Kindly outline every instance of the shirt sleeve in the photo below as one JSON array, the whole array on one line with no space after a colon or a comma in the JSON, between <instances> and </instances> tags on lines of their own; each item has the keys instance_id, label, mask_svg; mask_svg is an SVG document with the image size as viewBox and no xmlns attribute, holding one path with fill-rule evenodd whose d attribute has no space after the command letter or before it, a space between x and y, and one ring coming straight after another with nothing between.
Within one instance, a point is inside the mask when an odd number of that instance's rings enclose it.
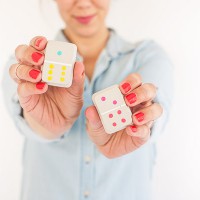
<instances>
[{"instance_id":1,"label":"shirt sleeve","mask_svg":"<svg viewBox=\"0 0 200 200\"><path fill-rule=\"evenodd\" d=\"M9 114L13 120L13 121L20 133L26 137L40 142L47 143L52 142L56 142L60 141L63 137L63 136L57 139L52 140L46 139L39 135L34 132L27 123L25 119L22 117L21 112L22 114L22 109L20 105L17 93L17 84L13 81L9 75L9 68L12 64L17 63L17 62L14 56L11 56L9 60L6 65L4 72L2 83L1 85L2 87L3 96L6 108L7 108Z\"/></svg>"},{"instance_id":2,"label":"shirt sleeve","mask_svg":"<svg viewBox=\"0 0 200 200\"><path fill-rule=\"evenodd\" d=\"M153 126L151 130L151 137L150 142L155 142L158 135L164 132L169 118L173 100L174 87L173 70L174 68L172 63L162 48L153 41L146 41L142 43L138 49L135 66L136 66L136 72L140 74L142 78L142 83L152 83L158 88L156 98L152 101L159 103L163 109L163 113L160 118L155 121Z\"/></svg>"}]
</instances>

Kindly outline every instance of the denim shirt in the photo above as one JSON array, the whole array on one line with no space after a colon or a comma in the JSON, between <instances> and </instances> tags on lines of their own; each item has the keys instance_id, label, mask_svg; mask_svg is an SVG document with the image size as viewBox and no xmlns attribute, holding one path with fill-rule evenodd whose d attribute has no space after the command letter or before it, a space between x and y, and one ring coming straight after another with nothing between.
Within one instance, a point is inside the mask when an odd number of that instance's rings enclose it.
<instances>
[{"instance_id":1,"label":"denim shirt","mask_svg":"<svg viewBox=\"0 0 200 200\"><path fill-rule=\"evenodd\" d=\"M100 55L96 63L93 76L90 82L86 76L84 92L84 104L79 117L74 124L72 128L61 137L55 140L48 140L41 137L32 131L24 119L20 114L21 110L16 92L17 88L17 84L12 81L8 74L8 70L11 64L16 63L14 56L8 61L2 85L7 108L19 132L23 134L25 138L23 156L23 168L22 187L20 200L123 200L148 200L152 199L151 188L152 168L155 160L155 143L158 135L163 132L169 116L169 112L172 101L173 89L173 67L165 52L154 41L148 40L143 41L133 44L122 39L114 30L110 30L110 36L106 46ZM91 98L92 94L111 85L118 84L131 73L140 73L143 83L154 83L158 88L157 95L153 102L159 102L164 109L163 114L154 124L151 131L151 137L148 142L138 149L126 155L113 159L109 159L99 152L88 136L86 130L86 122L84 113L87 107L93 104ZM68 41L61 30L54 40ZM77 60L82 60L81 56L77 55Z\"/></svg>"}]
</instances>

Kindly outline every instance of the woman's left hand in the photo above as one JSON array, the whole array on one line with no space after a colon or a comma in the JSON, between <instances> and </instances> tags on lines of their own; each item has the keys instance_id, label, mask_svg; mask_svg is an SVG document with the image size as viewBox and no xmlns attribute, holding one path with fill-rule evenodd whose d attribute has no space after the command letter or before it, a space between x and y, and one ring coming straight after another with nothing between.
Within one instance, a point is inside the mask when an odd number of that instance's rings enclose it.
<instances>
[{"instance_id":1,"label":"woman's left hand","mask_svg":"<svg viewBox=\"0 0 200 200\"><path fill-rule=\"evenodd\" d=\"M95 106L91 106L86 110L87 126L87 131L91 140L95 143L97 147L105 156L109 158L113 158L121 156L129 153L135 150L147 142L150 137L150 130L153 123L156 119L160 117L163 111L162 107L157 103L153 103L153 99L155 98L157 89L153 84L149 83L142 84L141 78L139 74L133 73L128 76L120 85L120 89L123 95L127 105L129 106L133 114L132 115L133 123L134 125L126 127L126 128L111 135L106 133L101 122L100 118Z\"/></svg>"}]
</instances>

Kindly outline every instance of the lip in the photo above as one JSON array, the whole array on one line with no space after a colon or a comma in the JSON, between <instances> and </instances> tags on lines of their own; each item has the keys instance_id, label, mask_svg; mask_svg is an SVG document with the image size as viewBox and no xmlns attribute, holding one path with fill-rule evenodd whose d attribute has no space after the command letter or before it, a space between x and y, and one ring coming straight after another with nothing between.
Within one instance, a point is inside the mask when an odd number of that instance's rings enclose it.
<instances>
[{"instance_id":1,"label":"lip","mask_svg":"<svg viewBox=\"0 0 200 200\"><path fill-rule=\"evenodd\" d=\"M82 16L76 16L74 17L78 22L82 24L86 24L90 23L93 18L94 18L96 14L92 14L94 15Z\"/></svg>"}]
</instances>

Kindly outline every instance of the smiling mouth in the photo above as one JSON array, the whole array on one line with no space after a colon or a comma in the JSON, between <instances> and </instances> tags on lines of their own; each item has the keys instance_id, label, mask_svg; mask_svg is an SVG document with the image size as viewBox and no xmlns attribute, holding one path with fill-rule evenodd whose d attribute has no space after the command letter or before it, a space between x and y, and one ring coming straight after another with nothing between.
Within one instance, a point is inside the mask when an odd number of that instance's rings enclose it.
<instances>
[{"instance_id":1,"label":"smiling mouth","mask_svg":"<svg viewBox=\"0 0 200 200\"><path fill-rule=\"evenodd\" d=\"M92 14L94 15L82 16L77 16L73 17L80 23L83 24L87 24L91 22L92 20L96 15L97 14Z\"/></svg>"}]
</instances>

